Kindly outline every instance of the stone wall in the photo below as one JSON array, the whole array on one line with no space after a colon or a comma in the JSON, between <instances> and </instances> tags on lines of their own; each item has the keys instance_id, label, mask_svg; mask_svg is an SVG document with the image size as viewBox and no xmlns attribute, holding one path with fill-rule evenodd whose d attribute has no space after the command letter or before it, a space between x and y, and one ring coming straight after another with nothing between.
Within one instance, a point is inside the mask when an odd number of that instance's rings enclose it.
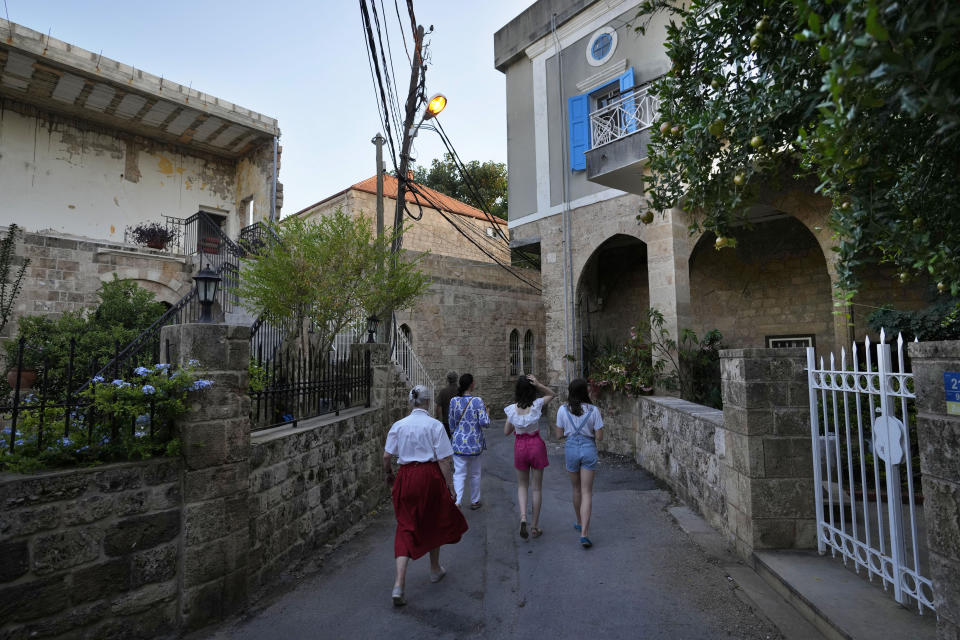
<instances>
[{"instance_id":1,"label":"stone wall","mask_svg":"<svg viewBox=\"0 0 960 640\"><path fill-rule=\"evenodd\" d=\"M514 376L510 375L510 331L516 328L522 340L527 329L531 330L534 337L534 364L529 370L549 384L561 384L545 375L546 343L542 299L539 292L498 266L431 254L423 260L423 269L432 278L429 290L417 302L412 310L397 313L398 324L407 324L411 331L413 348L436 385L443 387L446 371L469 372L475 376L475 394L481 397L494 416L503 417L502 408L513 402ZM527 279L538 285L540 275L531 269L516 269Z\"/></svg>"},{"instance_id":2,"label":"stone wall","mask_svg":"<svg viewBox=\"0 0 960 640\"><path fill-rule=\"evenodd\" d=\"M386 345L354 345L371 351L374 368L374 390L370 409L351 409L338 416L323 416L305 421L294 427L283 427L254 433L252 437L250 468L250 554L247 567L251 595L268 585L291 566L349 529L389 496L389 489L382 479L381 463L386 435L392 423L406 413L406 389L393 365L387 361Z\"/></svg>"},{"instance_id":3,"label":"stone wall","mask_svg":"<svg viewBox=\"0 0 960 640\"><path fill-rule=\"evenodd\" d=\"M698 510L717 530L726 531L726 506L720 474L720 465L724 458L723 412L675 398L648 396L634 398L605 391L596 401L604 421L604 437L597 447L603 451L631 457L657 478L667 484L676 495Z\"/></svg>"},{"instance_id":4,"label":"stone wall","mask_svg":"<svg viewBox=\"0 0 960 640\"><path fill-rule=\"evenodd\" d=\"M97 292L104 281L109 281L115 274L118 278L132 280L142 287L154 293L158 301L174 304L194 285L191 278L192 266L188 258L134 246L97 241L50 232L25 232L16 245L16 254L20 259L29 258L30 263L23 281L23 288L16 301L13 316L3 330L8 337L16 333L18 317L25 315L41 315L58 316L65 312L81 311L96 305L98 301ZM6 233L6 227L2 227L0 234Z\"/></svg>"},{"instance_id":5,"label":"stone wall","mask_svg":"<svg viewBox=\"0 0 960 640\"><path fill-rule=\"evenodd\" d=\"M947 402L957 402L957 390L951 381L960 375L960 340L912 344L908 346L915 377L918 437L924 496L923 510L927 531L927 543L937 618L938 638L942 640L960 639L960 412L954 403L952 411Z\"/></svg>"},{"instance_id":6,"label":"stone wall","mask_svg":"<svg viewBox=\"0 0 960 640\"><path fill-rule=\"evenodd\" d=\"M180 462L167 459L25 476L0 474L0 637L151 637L176 629L177 576L180 559L181 505Z\"/></svg>"}]
</instances>

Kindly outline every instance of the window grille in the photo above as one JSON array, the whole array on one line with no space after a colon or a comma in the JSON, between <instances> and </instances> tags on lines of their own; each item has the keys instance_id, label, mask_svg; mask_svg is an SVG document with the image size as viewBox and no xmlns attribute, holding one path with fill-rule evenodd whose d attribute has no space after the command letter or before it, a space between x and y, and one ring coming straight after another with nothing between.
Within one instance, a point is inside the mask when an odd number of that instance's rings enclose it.
<instances>
[{"instance_id":1,"label":"window grille","mask_svg":"<svg viewBox=\"0 0 960 640\"><path fill-rule=\"evenodd\" d=\"M522 355L520 347L519 332L515 329L511 331L509 338L510 358L510 375L513 376L519 375L522 365Z\"/></svg>"},{"instance_id":2,"label":"window grille","mask_svg":"<svg viewBox=\"0 0 960 640\"><path fill-rule=\"evenodd\" d=\"M521 365L523 372L530 373L534 370L533 362L534 363L533 353L534 349L534 338L532 330L527 330L524 336L524 340Z\"/></svg>"},{"instance_id":3,"label":"window grille","mask_svg":"<svg viewBox=\"0 0 960 640\"><path fill-rule=\"evenodd\" d=\"M815 336L811 334L805 335L790 335L766 336L766 342L767 348L780 348L815 347Z\"/></svg>"}]
</instances>

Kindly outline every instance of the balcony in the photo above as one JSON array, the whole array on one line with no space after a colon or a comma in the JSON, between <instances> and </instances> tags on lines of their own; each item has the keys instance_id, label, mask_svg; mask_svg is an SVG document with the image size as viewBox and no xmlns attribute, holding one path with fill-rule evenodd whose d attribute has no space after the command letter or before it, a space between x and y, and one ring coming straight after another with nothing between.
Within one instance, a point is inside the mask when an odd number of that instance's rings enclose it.
<instances>
[{"instance_id":1,"label":"balcony","mask_svg":"<svg viewBox=\"0 0 960 640\"><path fill-rule=\"evenodd\" d=\"M633 193L643 193L641 176L646 159L651 130L658 113L658 99L651 91L651 85L647 84L619 97L617 101L598 109L590 114L590 131L592 148L586 152L586 167L587 179L595 183Z\"/></svg>"}]
</instances>

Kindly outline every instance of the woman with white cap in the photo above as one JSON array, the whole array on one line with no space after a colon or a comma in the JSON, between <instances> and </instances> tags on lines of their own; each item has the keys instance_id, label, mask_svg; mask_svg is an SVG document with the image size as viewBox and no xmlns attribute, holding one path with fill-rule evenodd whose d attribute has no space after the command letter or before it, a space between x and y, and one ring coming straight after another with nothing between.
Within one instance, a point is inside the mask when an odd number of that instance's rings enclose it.
<instances>
[{"instance_id":1,"label":"woman with white cap","mask_svg":"<svg viewBox=\"0 0 960 640\"><path fill-rule=\"evenodd\" d=\"M439 582L446 573L439 560L440 545L457 543L468 528L465 518L455 504L455 494L453 490L451 462L453 451L442 423L429 415L433 390L419 384L410 391L409 398L412 409L410 415L394 423L387 436L383 458L383 466L388 484L392 485L392 494L397 526L395 536L396 579L392 593L393 605L400 606L406 604L404 595L406 571L409 562L429 553L431 569L430 578L431 583ZM398 458L398 472L394 474L391 462L393 457Z\"/></svg>"}]
</instances>

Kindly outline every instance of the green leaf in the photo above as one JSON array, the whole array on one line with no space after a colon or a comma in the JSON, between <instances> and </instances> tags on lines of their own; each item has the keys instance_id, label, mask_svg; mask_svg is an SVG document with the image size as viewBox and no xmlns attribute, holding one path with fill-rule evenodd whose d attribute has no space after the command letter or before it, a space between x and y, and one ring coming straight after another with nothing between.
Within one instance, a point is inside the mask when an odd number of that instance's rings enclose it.
<instances>
[{"instance_id":1,"label":"green leaf","mask_svg":"<svg viewBox=\"0 0 960 640\"><path fill-rule=\"evenodd\" d=\"M878 10L875 2L871 2L867 12L866 21L866 31L878 41L883 42L889 40L889 33L879 20Z\"/></svg>"},{"instance_id":2,"label":"green leaf","mask_svg":"<svg viewBox=\"0 0 960 640\"><path fill-rule=\"evenodd\" d=\"M821 27L821 19L819 15L815 12L811 12L808 14L807 23L811 31L816 34L819 34Z\"/></svg>"}]
</instances>

